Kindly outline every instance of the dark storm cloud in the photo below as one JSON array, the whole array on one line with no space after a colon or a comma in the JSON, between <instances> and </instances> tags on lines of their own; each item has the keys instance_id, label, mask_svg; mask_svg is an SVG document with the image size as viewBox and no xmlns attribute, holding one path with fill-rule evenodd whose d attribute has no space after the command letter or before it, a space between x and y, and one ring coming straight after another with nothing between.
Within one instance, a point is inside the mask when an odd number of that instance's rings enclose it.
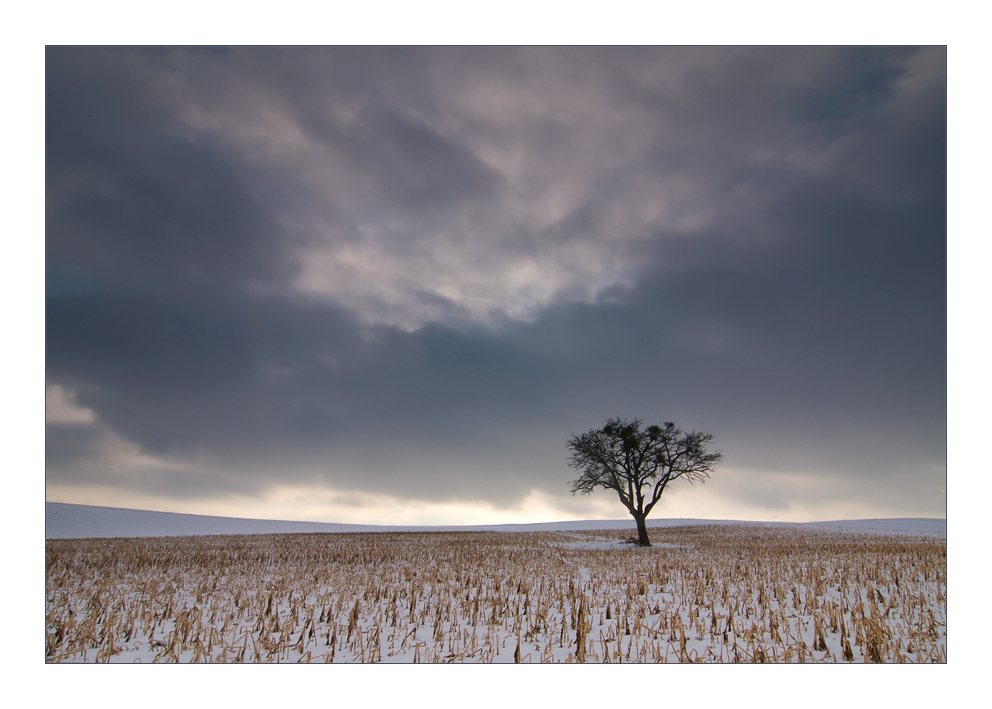
<instances>
[{"instance_id":1,"label":"dark storm cloud","mask_svg":"<svg viewBox=\"0 0 992 709\"><path fill-rule=\"evenodd\" d=\"M443 326L427 326L412 334L393 328L362 330L347 315L323 306L275 299L179 302L131 292L106 296L63 296L49 299L49 377L78 392L78 403L100 412L101 422L153 455L183 455L207 448L241 464L262 459L268 471L282 459L328 467L336 455L363 469L363 458L384 466L377 479L410 478L407 468L416 468L419 456L434 449L466 456L498 456L508 443L505 424L521 406L531 410L551 393L542 390L549 364L487 334L465 335ZM447 486L458 471L432 470L430 485ZM426 486L423 480L407 479L401 491L411 493ZM283 481L302 475L289 467ZM253 476L250 463L243 474Z\"/></svg>"},{"instance_id":2,"label":"dark storm cloud","mask_svg":"<svg viewBox=\"0 0 992 709\"><path fill-rule=\"evenodd\" d=\"M50 291L73 290L72 283L99 284L100 288L139 284L169 289L218 280L270 280L285 275L292 267L286 237L274 238L275 225L243 176L245 168L236 155L225 151L210 137L181 130L171 119L152 73L144 67L157 53L53 49L48 52L46 135L47 209L46 256Z\"/></svg>"},{"instance_id":3,"label":"dark storm cloud","mask_svg":"<svg viewBox=\"0 0 992 709\"><path fill-rule=\"evenodd\" d=\"M47 51L47 365L49 382L70 389L99 422L49 426L49 476L87 481L110 437L154 459L118 485L176 497L312 482L406 496L513 501L535 487L558 493L566 478L564 439L613 415L675 421L715 433L729 463L743 469L827 476L843 487L867 481L881 507L888 480L900 486L899 509L940 510L929 498L945 453L945 53L911 48L615 49L261 49L207 50L59 48ZM735 493L769 509L818 493L739 485Z\"/></svg>"}]
</instances>

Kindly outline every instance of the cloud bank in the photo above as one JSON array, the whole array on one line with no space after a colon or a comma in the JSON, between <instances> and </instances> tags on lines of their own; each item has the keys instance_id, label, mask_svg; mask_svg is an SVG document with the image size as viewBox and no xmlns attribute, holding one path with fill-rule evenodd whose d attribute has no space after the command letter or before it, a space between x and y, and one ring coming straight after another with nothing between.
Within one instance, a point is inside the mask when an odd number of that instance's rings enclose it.
<instances>
[{"instance_id":1,"label":"cloud bank","mask_svg":"<svg viewBox=\"0 0 992 709\"><path fill-rule=\"evenodd\" d=\"M708 486L673 490L659 514L796 520L865 516L942 516L946 497L946 54L942 48L49 48L46 55L46 480L50 500L292 518L293 499L308 519L374 523L470 523L619 515L611 499L568 497L565 440L618 414L711 431L726 460Z\"/></svg>"}]
</instances>

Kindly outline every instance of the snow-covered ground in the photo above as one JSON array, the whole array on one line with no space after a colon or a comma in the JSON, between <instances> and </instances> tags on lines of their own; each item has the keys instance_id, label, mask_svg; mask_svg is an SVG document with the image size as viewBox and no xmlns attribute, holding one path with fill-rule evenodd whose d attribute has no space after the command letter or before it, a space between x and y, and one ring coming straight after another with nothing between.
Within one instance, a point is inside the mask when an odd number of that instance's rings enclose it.
<instances>
[{"instance_id":1,"label":"snow-covered ground","mask_svg":"<svg viewBox=\"0 0 992 709\"><path fill-rule=\"evenodd\" d=\"M49 662L484 662L946 662L946 542L937 536L824 530L800 526L725 525L672 526L652 531L655 546L647 550L623 543L628 531L606 530L516 532L261 535L49 540L46 545L46 656Z\"/></svg>"},{"instance_id":2,"label":"snow-covered ground","mask_svg":"<svg viewBox=\"0 0 992 709\"><path fill-rule=\"evenodd\" d=\"M245 520L47 503L46 560L46 658L56 662L946 662L946 525L944 519L854 520L800 524L691 520L654 520L650 550L625 543L634 531L631 520L616 520L488 527L390 527Z\"/></svg>"},{"instance_id":3,"label":"snow-covered ground","mask_svg":"<svg viewBox=\"0 0 992 709\"><path fill-rule=\"evenodd\" d=\"M409 526L365 525L246 519L138 510L46 502L46 539L225 535L304 533L426 531L571 531L633 529L633 519L571 521L536 524L465 526ZM649 528L696 525L735 524L806 527L825 530L879 532L946 536L946 519L914 518L843 520L797 524L724 520L658 518L648 520Z\"/></svg>"}]
</instances>

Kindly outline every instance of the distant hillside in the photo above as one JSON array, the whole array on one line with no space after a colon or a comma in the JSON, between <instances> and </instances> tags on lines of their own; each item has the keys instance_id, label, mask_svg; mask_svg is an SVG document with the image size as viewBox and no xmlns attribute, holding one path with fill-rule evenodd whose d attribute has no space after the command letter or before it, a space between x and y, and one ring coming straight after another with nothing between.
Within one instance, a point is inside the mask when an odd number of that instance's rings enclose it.
<instances>
[{"instance_id":1,"label":"distant hillside","mask_svg":"<svg viewBox=\"0 0 992 709\"><path fill-rule=\"evenodd\" d=\"M555 531L605 529L634 529L633 520L586 520L532 524L460 526L411 526L365 525L244 519L46 502L46 538L95 538L300 533L387 532L392 531ZM795 526L901 533L918 533L946 535L946 519L930 519L902 518L897 519L849 520L809 523ZM699 524L740 524L779 525L783 523L696 519L660 519L648 520L649 527L681 526Z\"/></svg>"}]
</instances>

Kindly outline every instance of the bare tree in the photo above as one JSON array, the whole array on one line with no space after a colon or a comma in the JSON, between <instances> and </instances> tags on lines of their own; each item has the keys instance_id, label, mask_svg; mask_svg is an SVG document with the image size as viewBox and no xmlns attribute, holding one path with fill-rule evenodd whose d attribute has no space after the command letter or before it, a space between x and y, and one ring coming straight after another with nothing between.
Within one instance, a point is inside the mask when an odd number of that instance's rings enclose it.
<instances>
[{"instance_id":1,"label":"bare tree","mask_svg":"<svg viewBox=\"0 0 992 709\"><path fill-rule=\"evenodd\" d=\"M688 434L669 421L662 427L652 425L642 430L640 418L629 421L611 417L602 429L593 429L579 436L572 435L566 443L571 452L568 465L580 473L579 477L571 482L571 492L587 494L600 487L615 491L636 522L638 531L638 541L641 546L650 546L645 520L661 497L668 484L680 477L690 482L704 481L723 456L720 452L709 453L704 446L712 440L713 435L694 431Z\"/></svg>"}]
</instances>

